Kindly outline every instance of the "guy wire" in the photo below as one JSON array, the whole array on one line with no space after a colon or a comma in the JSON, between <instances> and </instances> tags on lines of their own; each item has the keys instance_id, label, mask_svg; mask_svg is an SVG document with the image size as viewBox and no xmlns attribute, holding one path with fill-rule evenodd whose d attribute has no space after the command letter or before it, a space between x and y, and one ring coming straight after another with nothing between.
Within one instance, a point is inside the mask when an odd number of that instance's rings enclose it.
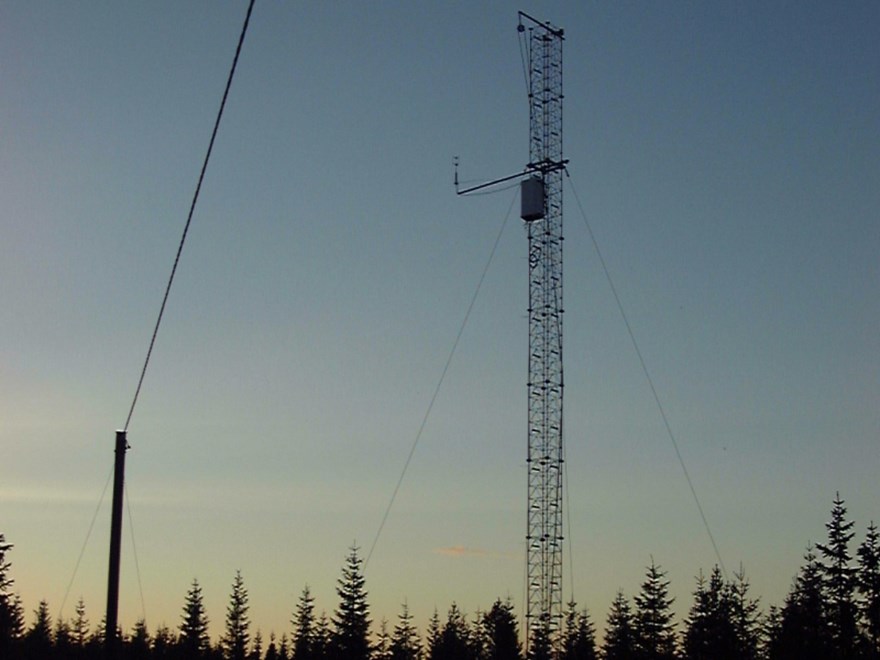
<instances>
[{"instance_id":1,"label":"guy wire","mask_svg":"<svg viewBox=\"0 0 880 660\"><path fill-rule=\"evenodd\" d=\"M514 195L483 270L450 351L443 369L420 425L390 499L384 513L364 563L364 569L369 562L385 525L417 446L422 435L435 402L451 364L457 348L486 276L513 208L517 197Z\"/></svg>"},{"instance_id":2,"label":"guy wire","mask_svg":"<svg viewBox=\"0 0 880 660\"><path fill-rule=\"evenodd\" d=\"M228 77L220 106L214 125L208 148L203 163L195 191L167 285L165 291L148 349L128 415L123 429L127 431L134 411L154 346L171 288L199 195L224 109L248 26L255 0L251 0L249 4L230 71Z\"/></svg>"},{"instance_id":3,"label":"guy wire","mask_svg":"<svg viewBox=\"0 0 880 660\"><path fill-rule=\"evenodd\" d=\"M58 619L61 620L65 604L73 584L84 554L107 490L113 475L112 468L109 473L103 489L100 496L89 526L81 549L74 568L73 573L68 584L59 609Z\"/></svg>"},{"instance_id":4,"label":"guy wire","mask_svg":"<svg viewBox=\"0 0 880 660\"><path fill-rule=\"evenodd\" d=\"M627 316L600 249L570 175L567 167L564 172L569 181L584 222L591 240L623 321L660 414L665 428L697 508L704 527L724 576L727 580L727 573L723 560L684 460L651 376Z\"/></svg>"}]
</instances>

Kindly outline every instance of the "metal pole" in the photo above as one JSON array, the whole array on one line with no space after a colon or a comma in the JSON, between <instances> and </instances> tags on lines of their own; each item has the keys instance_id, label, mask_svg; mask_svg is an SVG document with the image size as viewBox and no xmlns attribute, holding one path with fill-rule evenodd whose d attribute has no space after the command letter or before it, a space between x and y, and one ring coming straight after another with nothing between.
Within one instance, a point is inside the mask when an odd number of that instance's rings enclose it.
<instances>
[{"instance_id":1,"label":"metal pole","mask_svg":"<svg viewBox=\"0 0 880 660\"><path fill-rule=\"evenodd\" d=\"M118 606L123 502L125 462L125 454L128 447L125 430L116 431L114 479L112 509L107 600L105 623L105 639L106 657L112 660L118 657L118 649L119 641L117 633L118 621Z\"/></svg>"}]
</instances>

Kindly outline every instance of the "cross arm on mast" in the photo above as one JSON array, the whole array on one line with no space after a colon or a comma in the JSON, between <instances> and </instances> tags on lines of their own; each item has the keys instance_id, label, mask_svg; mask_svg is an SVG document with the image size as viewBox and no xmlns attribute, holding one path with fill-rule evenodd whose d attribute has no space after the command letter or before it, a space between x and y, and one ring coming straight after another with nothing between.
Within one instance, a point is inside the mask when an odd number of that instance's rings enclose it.
<instances>
[{"instance_id":1,"label":"cross arm on mast","mask_svg":"<svg viewBox=\"0 0 880 660\"><path fill-rule=\"evenodd\" d=\"M564 169L569 161L567 160L551 163L545 163L529 164L523 171L463 189L459 189L458 170L458 159L457 156L454 160L455 171L454 182L456 194L460 196L495 186L501 183L519 178L524 178L534 173L539 172L544 173L560 169Z\"/></svg>"},{"instance_id":2,"label":"cross arm on mast","mask_svg":"<svg viewBox=\"0 0 880 660\"><path fill-rule=\"evenodd\" d=\"M535 18L523 11L518 12L520 23L518 27L519 31L523 31L525 29L522 23L522 19L524 18L538 26L546 30L555 36L561 39L564 39L564 30L553 26L549 23Z\"/></svg>"}]
</instances>

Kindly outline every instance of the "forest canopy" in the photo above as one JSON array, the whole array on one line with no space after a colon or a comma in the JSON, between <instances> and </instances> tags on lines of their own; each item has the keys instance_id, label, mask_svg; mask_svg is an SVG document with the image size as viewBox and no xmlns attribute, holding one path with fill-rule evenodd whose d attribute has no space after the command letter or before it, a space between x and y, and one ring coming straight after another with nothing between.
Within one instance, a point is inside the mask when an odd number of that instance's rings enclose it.
<instances>
[{"instance_id":1,"label":"forest canopy","mask_svg":"<svg viewBox=\"0 0 880 660\"><path fill-rule=\"evenodd\" d=\"M150 632L142 619L129 631L119 631L119 657L141 660L161 659L190 660L512 660L554 658L561 660L863 660L880 660L880 534L873 520L867 526L863 541L854 547L855 523L847 517L846 503L838 494L833 501L825 542L808 545L785 601L763 609L742 568L729 577L716 565L707 573L697 570L690 604L678 608L686 614L677 619L664 569L651 558L638 593L630 597L620 590L609 606L601 639L589 611L569 601L558 630L552 638L534 634L525 653L524 634L510 598L498 599L487 608L468 615L453 601L443 617L435 610L424 632L417 630L405 601L394 623L371 618L362 559L357 546L348 550L336 587L337 603L332 613L318 612L308 585L292 608L291 629L265 635L249 619L249 596L241 570L234 573L223 629L213 636L205 610L201 587L195 579L186 591L177 629L162 625ZM48 602L41 599L29 618L14 581L11 559L13 544L0 533L0 660L107 658L104 621L92 625L81 597L71 618L52 620Z\"/></svg>"}]
</instances>

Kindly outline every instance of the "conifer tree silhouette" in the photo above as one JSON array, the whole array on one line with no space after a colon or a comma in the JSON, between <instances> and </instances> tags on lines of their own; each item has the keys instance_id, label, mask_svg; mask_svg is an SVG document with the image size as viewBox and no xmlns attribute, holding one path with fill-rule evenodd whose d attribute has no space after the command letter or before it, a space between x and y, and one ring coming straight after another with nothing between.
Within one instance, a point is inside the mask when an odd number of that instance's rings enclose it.
<instances>
[{"instance_id":1,"label":"conifer tree silhouette","mask_svg":"<svg viewBox=\"0 0 880 660\"><path fill-rule=\"evenodd\" d=\"M309 586L306 584L299 599L291 622L293 626L292 639L293 656L294 660L316 660L315 650L316 626L314 607L314 599L311 594Z\"/></svg>"},{"instance_id":2,"label":"conifer tree silhouette","mask_svg":"<svg viewBox=\"0 0 880 660\"><path fill-rule=\"evenodd\" d=\"M362 561L357 547L353 546L346 558L341 577L338 582L337 589L339 604L332 620L331 648L334 660L369 660L371 649L369 641L370 622L365 581L362 571Z\"/></svg>"},{"instance_id":3,"label":"conifer tree silhouette","mask_svg":"<svg viewBox=\"0 0 880 660\"><path fill-rule=\"evenodd\" d=\"M868 527L865 539L859 547L857 552L859 569L857 584L858 591L861 596L860 608L869 650L868 658L875 659L880 658L880 533L872 520Z\"/></svg>"},{"instance_id":4,"label":"conifer tree silhouette","mask_svg":"<svg viewBox=\"0 0 880 660\"><path fill-rule=\"evenodd\" d=\"M605 635L602 648L604 660L632 660L635 656L635 636L633 615L629 601L622 591L618 591L612 604L607 618Z\"/></svg>"},{"instance_id":5,"label":"conifer tree silhouette","mask_svg":"<svg viewBox=\"0 0 880 660\"><path fill-rule=\"evenodd\" d=\"M48 658L52 652L53 648L52 621L47 600L40 600L37 610L34 613L34 620L31 626L27 631L25 635L25 654L27 658Z\"/></svg>"},{"instance_id":6,"label":"conifer tree silhouette","mask_svg":"<svg viewBox=\"0 0 880 660\"><path fill-rule=\"evenodd\" d=\"M567 605L565 616L560 660L593 660L597 659L595 637L595 630L586 608L578 611L576 602L572 599Z\"/></svg>"},{"instance_id":7,"label":"conifer tree silhouette","mask_svg":"<svg viewBox=\"0 0 880 660\"><path fill-rule=\"evenodd\" d=\"M493 604L489 611L482 616L481 620L486 646L483 656L486 660L522 660L522 650L519 638L519 632L514 610L513 604L509 598L503 601L499 597Z\"/></svg>"},{"instance_id":8,"label":"conifer tree silhouette","mask_svg":"<svg viewBox=\"0 0 880 660\"><path fill-rule=\"evenodd\" d=\"M24 623L21 605L12 590L14 582L11 576L11 563L7 558L7 554L14 546L6 541L4 535L0 533L0 657L11 657L13 649L17 645L24 631Z\"/></svg>"},{"instance_id":9,"label":"conifer tree silhouette","mask_svg":"<svg viewBox=\"0 0 880 660\"><path fill-rule=\"evenodd\" d=\"M823 583L823 593L831 634L834 657L840 659L849 659L855 655L858 635L857 626L857 609L854 600L854 591L856 584L856 568L850 564L852 559L849 550L849 544L854 535L853 529L854 523L846 518L847 511L844 501L837 492L834 501L830 520L826 525L828 540L826 544L816 543L823 561L819 564Z\"/></svg>"},{"instance_id":10,"label":"conifer tree silhouette","mask_svg":"<svg viewBox=\"0 0 880 660\"><path fill-rule=\"evenodd\" d=\"M404 602L392 635L391 644L391 660L417 660L421 655L422 647L418 632L413 623L412 615L410 614L407 602Z\"/></svg>"},{"instance_id":11,"label":"conifer tree silhouette","mask_svg":"<svg viewBox=\"0 0 880 660\"><path fill-rule=\"evenodd\" d=\"M199 660L205 657L210 649L210 640L208 630L208 620L204 605L202 591L197 579L194 579L186 595L177 647L179 654L183 660Z\"/></svg>"},{"instance_id":12,"label":"conifer tree silhouette","mask_svg":"<svg viewBox=\"0 0 880 660\"><path fill-rule=\"evenodd\" d=\"M636 611L634 622L636 657L640 660L672 660L675 656L675 637L673 615L670 609L674 599L670 598L668 592L669 582L664 579L667 574L658 567L652 558L639 594L635 597Z\"/></svg>"},{"instance_id":13,"label":"conifer tree silhouette","mask_svg":"<svg viewBox=\"0 0 880 660\"><path fill-rule=\"evenodd\" d=\"M247 653L250 642L250 621L248 617L249 604L247 591L240 571L236 571L226 615L225 632L221 640L221 644L226 660L247 660Z\"/></svg>"},{"instance_id":14,"label":"conifer tree silhouette","mask_svg":"<svg viewBox=\"0 0 880 660\"><path fill-rule=\"evenodd\" d=\"M807 547L804 559L805 563L798 575L781 611L781 619L776 638L770 641L771 659L828 660L833 657L831 631L828 621L824 599L823 584L821 567L811 545Z\"/></svg>"}]
</instances>

